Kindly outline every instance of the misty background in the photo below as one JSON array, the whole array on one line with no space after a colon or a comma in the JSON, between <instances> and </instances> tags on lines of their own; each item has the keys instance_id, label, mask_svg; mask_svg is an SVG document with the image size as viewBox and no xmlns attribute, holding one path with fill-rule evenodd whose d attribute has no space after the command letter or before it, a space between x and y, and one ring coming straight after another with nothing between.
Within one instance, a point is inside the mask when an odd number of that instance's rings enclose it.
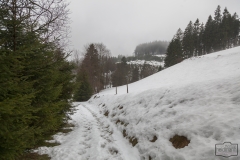
<instances>
[{"instance_id":1,"label":"misty background","mask_svg":"<svg viewBox=\"0 0 240 160\"><path fill-rule=\"evenodd\" d=\"M176 33L178 28L184 30L190 20L194 21L199 17L200 22L205 24L209 15L213 15L217 5L221 5L221 12L226 6L230 13L239 12L240 0L167 0L117 0L69 0L70 3L69 8L71 12L70 18L72 22L69 29L71 30L70 39L70 49L82 51L84 50L84 45L91 43L103 43L111 52L113 56L122 55L133 55L134 50L138 44L159 40L164 41L170 41L175 33Z\"/></svg>"}]
</instances>

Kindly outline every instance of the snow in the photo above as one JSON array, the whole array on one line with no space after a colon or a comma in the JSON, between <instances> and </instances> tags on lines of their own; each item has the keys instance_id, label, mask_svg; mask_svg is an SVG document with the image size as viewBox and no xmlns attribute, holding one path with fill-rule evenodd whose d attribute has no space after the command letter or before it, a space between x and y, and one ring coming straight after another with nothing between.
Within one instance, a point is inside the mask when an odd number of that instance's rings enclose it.
<instances>
[{"instance_id":1,"label":"snow","mask_svg":"<svg viewBox=\"0 0 240 160\"><path fill-rule=\"evenodd\" d=\"M39 148L38 153L47 153L54 159L93 159L100 160L104 159L143 160L148 160L150 156L152 160L222 160L227 158L215 156L215 144L221 144L225 142L231 142L235 144L240 144L240 54L240 47L230 49L202 56L189 59L139 81L128 85L130 93L126 94L126 86L122 86L118 87L118 94L115 96L115 88L107 89L94 96L87 102L81 103L77 103L77 112L72 116L72 120L76 125L73 131L66 135L56 135L55 139L62 144L51 148L43 147ZM179 149L175 149L169 139L178 134L188 138L190 142L186 147ZM139 142L133 147L128 141L127 137L136 137ZM234 160L239 160L240 156L234 156L227 159ZM158 137L155 142L151 142L154 136ZM113 153L112 150L118 150L117 154ZM123 135L124 130L127 135L125 138ZM109 112L107 116L103 116L107 112ZM112 130L112 134L108 133Z\"/></svg>"},{"instance_id":2,"label":"snow","mask_svg":"<svg viewBox=\"0 0 240 160\"><path fill-rule=\"evenodd\" d=\"M153 55L153 56L165 58L166 56L166 54L161 54L157 55Z\"/></svg>"},{"instance_id":3,"label":"snow","mask_svg":"<svg viewBox=\"0 0 240 160\"><path fill-rule=\"evenodd\" d=\"M159 65L164 66L164 62L152 61L138 60L134 60L136 61L131 61L127 62L127 64L138 65L143 65L144 63L154 66L161 66Z\"/></svg>"},{"instance_id":4,"label":"snow","mask_svg":"<svg viewBox=\"0 0 240 160\"><path fill-rule=\"evenodd\" d=\"M65 135L63 134L59 134L54 136L55 142L61 143L61 145L53 147L42 147L38 148L37 152L41 154L46 154L50 155L52 160L74 160L78 159L87 160L103 160L107 159L112 160L139 160L139 154L136 148L131 147L126 139L124 139L122 135L113 124L109 122L107 118L97 112L90 109L92 106L87 103L75 103L76 107L76 113L72 116L72 120L71 122L75 124L74 130L70 133Z\"/></svg>"}]
</instances>

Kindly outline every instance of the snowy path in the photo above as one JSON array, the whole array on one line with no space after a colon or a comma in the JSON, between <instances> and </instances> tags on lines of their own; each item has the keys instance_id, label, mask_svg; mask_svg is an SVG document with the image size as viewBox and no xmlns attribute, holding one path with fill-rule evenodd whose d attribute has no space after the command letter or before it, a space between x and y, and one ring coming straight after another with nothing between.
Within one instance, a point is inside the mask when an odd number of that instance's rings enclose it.
<instances>
[{"instance_id":1,"label":"snowy path","mask_svg":"<svg viewBox=\"0 0 240 160\"><path fill-rule=\"evenodd\" d=\"M109 120L98 112L96 108L87 103L81 103L75 108L77 109L76 113L72 117L73 123L75 123L75 129L67 135L55 135L56 141L61 143L61 145L53 147L41 147L38 152L42 154L49 154L53 160L135 160L139 160L139 154L136 148L133 148L130 143L129 143Z\"/></svg>"}]
</instances>

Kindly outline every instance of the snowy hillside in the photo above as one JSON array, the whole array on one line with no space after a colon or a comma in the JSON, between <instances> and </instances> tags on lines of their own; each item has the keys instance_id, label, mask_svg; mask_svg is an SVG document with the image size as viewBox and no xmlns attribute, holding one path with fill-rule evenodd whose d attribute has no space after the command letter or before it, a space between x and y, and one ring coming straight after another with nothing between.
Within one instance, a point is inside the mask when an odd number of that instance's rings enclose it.
<instances>
[{"instance_id":1,"label":"snowy hillside","mask_svg":"<svg viewBox=\"0 0 240 160\"><path fill-rule=\"evenodd\" d=\"M186 60L178 64L132 84L129 84L129 94L126 93L126 86L117 87L119 93L115 96L115 88L107 89L94 96L86 103L78 103L77 111L73 118L73 123L77 124L73 132L65 136L57 136L59 140L63 145L51 148L40 148L39 152L48 154L54 159L69 159L73 158L82 159L100 160L104 159L141 160L218 160L227 158L215 156L215 144L230 142L240 145L240 47L239 47L207 55ZM179 149L174 148L169 139L175 135L184 136L191 142L186 147ZM240 156L235 156L227 159L235 160L240 159ZM71 147L79 149L71 151ZM111 141L104 141L109 138ZM104 136L108 138L103 139Z\"/></svg>"},{"instance_id":2,"label":"snowy hillside","mask_svg":"<svg viewBox=\"0 0 240 160\"><path fill-rule=\"evenodd\" d=\"M118 87L118 95L115 95L115 88L109 89L104 91L99 94L98 98L91 98L90 103L97 105L102 108L102 113L109 111L109 119L113 122L121 121L128 126L117 124L119 131L126 130L127 136L133 136L138 139L138 143L135 147L139 150L140 156L148 159L149 155L153 159L161 159L165 160L170 159L184 159L188 160L207 159L222 159L219 157L215 157L215 144L226 142L236 143L240 144L240 65L240 47L239 47L196 58L186 60L181 63L155 74L140 81L129 85L129 94L126 93L126 86ZM169 139L176 134L186 136L190 141L189 145L181 149L174 149ZM155 136L158 138L154 143L150 141Z\"/></svg>"}]
</instances>

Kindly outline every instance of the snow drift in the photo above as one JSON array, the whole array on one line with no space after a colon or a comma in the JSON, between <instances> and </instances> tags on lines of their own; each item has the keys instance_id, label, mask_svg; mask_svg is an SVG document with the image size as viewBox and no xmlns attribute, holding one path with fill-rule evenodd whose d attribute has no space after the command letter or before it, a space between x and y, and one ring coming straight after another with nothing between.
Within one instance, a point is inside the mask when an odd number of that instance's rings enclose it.
<instances>
[{"instance_id":1,"label":"snow drift","mask_svg":"<svg viewBox=\"0 0 240 160\"><path fill-rule=\"evenodd\" d=\"M129 94L126 93L126 86L118 87L118 94L115 96L115 88L107 89L98 94L93 96L89 101L92 105L91 110L98 110L102 114L106 114L110 121L116 124L119 131L121 131L126 138L134 137L138 142L133 146L138 150L142 160L154 159L157 160L199 160L226 159L215 155L215 144L226 142L230 142L240 144L240 51L240 47L236 47L231 49L202 56L189 59L182 62L135 83L129 84ZM191 141L187 146L181 149L175 149L169 139L176 135L185 136ZM239 159L239 157L235 156L228 159Z\"/></svg>"}]
</instances>

